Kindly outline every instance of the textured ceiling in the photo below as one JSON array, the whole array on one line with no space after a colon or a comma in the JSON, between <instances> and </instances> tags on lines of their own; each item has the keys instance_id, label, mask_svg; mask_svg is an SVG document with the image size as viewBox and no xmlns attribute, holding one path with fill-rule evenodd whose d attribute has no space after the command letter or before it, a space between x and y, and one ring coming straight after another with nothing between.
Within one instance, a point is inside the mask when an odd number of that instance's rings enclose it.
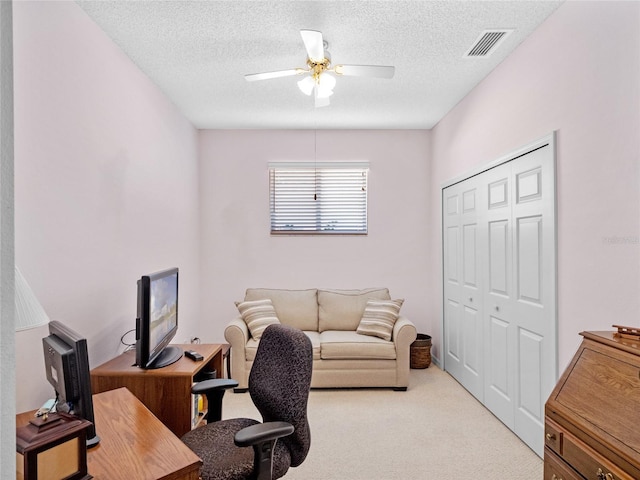
<instances>
[{"instance_id":1,"label":"textured ceiling","mask_svg":"<svg viewBox=\"0 0 640 480\"><path fill-rule=\"evenodd\" d=\"M151 79L198 128L269 128L430 129L503 60L560 5L561 1L171 1L91 1L77 0L78 4ZM288 77L255 82L244 81L243 74L305 67L306 55L299 29L320 30L328 43L333 63L387 65L396 66L394 79L339 77L330 106L316 109L312 98L301 93L295 84L301 77ZM486 29L514 29L488 58L464 59L464 54Z\"/></svg>"}]
</instances>

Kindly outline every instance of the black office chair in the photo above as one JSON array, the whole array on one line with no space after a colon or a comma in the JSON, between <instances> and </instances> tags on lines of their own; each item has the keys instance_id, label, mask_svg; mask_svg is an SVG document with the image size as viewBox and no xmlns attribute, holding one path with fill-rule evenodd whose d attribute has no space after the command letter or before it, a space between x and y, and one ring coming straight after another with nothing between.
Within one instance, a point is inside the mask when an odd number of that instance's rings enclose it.
<instances>
[{"instance_id":1,"label":"black office chair","mask_svg":"<svg viewBox=\"0 0 640 480\"><path fill-rule=\"evenodd\" d=\"M236 480L245 479L268 480L280 478L292 467L300 465L306 458L310 445L310 432L307 416L307 407L312 371L312 348L310 340L302 331L284 325L270 325L263 333L249 377L249 390L252 400L262 416L264 424L252 419L240 418L221 420L222 398L226 389L239 385L233 380L207 380L194 385L193 392L206 394L210 411L207 424L185 434L182 439L203 461L201 480Z\"/></svg>"}]
</instances>

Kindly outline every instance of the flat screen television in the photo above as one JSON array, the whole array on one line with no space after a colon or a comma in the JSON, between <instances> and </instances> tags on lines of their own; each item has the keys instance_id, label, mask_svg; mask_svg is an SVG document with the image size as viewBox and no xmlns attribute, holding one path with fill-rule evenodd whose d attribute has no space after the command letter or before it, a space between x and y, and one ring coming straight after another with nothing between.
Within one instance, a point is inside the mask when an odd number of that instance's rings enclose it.
<instances>
[{"instance_id":1,"label":"flat screen television","mask_svg":"<svg viewBox=\"0 0 640 480\"><path fill-rule=\"evenodd\" d=\"M55 390L57 399L56 410L74 414L92 423L87 432L87 446L92 447L98 444L100 440L96 433L93 406L87 343L86 339L59 321L50 321L49 326L49 336L43 338L43 343L46 377Z\"/></svg>"},{"instance_id":2,"label":"flat screen television","mask_svg":"<svg viewBox=\"0 0 640 480\"><path fill-rule=\"evenodd\" d=\"M183 351L178 347L168 345L176 334L178 327L178 268L173 268L142 276L138 281L136 332L136 365L145 369L152 369L164 367L178 361L183 355Z\"/></svg>"}]
</instances>

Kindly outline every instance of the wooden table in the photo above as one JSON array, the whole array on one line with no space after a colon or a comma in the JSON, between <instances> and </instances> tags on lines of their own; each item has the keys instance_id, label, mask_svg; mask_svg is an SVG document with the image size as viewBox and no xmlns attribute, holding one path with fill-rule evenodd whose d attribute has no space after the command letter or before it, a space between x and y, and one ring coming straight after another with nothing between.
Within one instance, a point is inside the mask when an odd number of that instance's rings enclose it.
<instances>
[{"instance_id":1,"label":"wooden table","mask_svg":"<svg viewBox=\"0 0 640 480\"><path fill-rule=\"evenodd\" d=\"M214 344L187 344L177 346L184 350L195 350L205 358L196 362L184 356L173 364L157 369L146 370L135 366L135 353L132 349L91 370L92 389L94 394L122 387L126 387L179 438L192 429L194 416L191 389L196 375L201 372L216 370L218 377L223 377L223 350L226 345Z\"/></svg>"},{"instance_id":2,"label":"wooden table","mask_svg":"<svg viewBox=\"0 0 640 480\"><path fill-rule=\"evenodd\" d=\"M101 440L97 446L88 450L88 473L98 480L197 480L202 462L188 447L167 428L125 387L102 393L93 396L96 431ZM26 425L35 412L26 412L16 416L16 426Z\"/></svg>"}]
</instances>

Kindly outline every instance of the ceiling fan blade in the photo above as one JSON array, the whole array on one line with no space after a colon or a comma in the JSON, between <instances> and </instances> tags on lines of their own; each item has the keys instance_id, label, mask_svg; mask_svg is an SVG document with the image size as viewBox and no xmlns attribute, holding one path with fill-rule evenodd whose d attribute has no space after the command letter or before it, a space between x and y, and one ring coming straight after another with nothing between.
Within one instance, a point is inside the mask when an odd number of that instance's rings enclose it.
<instances>
[{"instance_id":1,"label":"ceiling fan blade","mask_svg":"<svg viewBox=\"0 0 640 480\"><path fill-rule=\"evenodd\" d=\"M395 71L395 66L383 66L361 65L338 65L334 67L335 73L339 75L384 78L393 78Z\"/></svg>"},{"instance_id":2,"label":"ceiling fan blade","mask_svg":"<svg viewBox=\"0 0 640 480\"><path fill-rule=\"evenodd\" d=\"M284 70L280 71L268 72L252 74L247 74L244 76L247 81L252 81L263 80L295 75L305 73L305 69L297 68L296 69Z\"/></svg>"},{"instance_id":3,"label":"ceiling fan blade","mask_svg":"<svg viewBox=\"0 0 640 480\"><path fill-rule=\"evenodd\" d=\"M321 62L324 58L324 53L323 40L322 33L318 31L312 30L301 30L300 32L307 52L308 58L313 61L317 62Z\"/></svg>"}]
</instances>

